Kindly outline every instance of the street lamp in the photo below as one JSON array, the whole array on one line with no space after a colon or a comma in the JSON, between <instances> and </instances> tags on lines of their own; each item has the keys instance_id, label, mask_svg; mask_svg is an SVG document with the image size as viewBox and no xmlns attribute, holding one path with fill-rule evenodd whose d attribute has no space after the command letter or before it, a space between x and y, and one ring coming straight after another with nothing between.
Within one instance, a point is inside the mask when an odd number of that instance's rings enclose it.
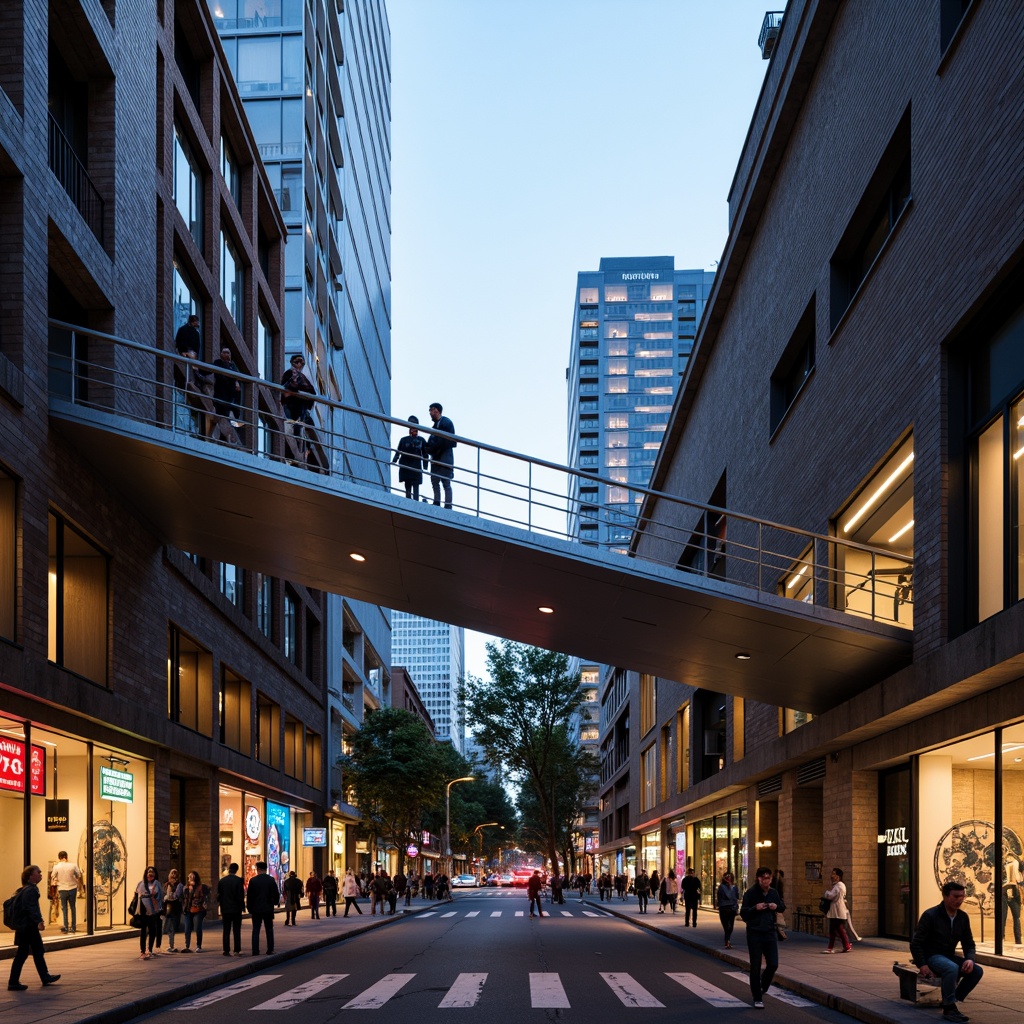
<instances>
[{"instance_id":1,"label":"street lamp","mask_svg":"<svg viewBox=\"0 0 1024 1024\"><path fill-rule=\"evenodd\" d=\"M504 830L504 826L500 826L499 822L493 821L480 824L473 829L474 834L480 833L483 828L493 826L497 826L502 830ZM480 839L481 843L481 859L483 859L483 838L481 833Z\"/></svg>"},{"instance_id":2,"label":"street lamp","mask_svg":"<svg viewBox=\"0 0 1024 1024\"><path fill-rule=\"evenodd\" d=\"M475 777L470 776L459 778L452 780L446 784L446 819L445 842L446 872L450 881L452 864L451 861L452 853L450 845L450 790L453 785L464 782L475 781Z\"/></svg>"}]
</instances>

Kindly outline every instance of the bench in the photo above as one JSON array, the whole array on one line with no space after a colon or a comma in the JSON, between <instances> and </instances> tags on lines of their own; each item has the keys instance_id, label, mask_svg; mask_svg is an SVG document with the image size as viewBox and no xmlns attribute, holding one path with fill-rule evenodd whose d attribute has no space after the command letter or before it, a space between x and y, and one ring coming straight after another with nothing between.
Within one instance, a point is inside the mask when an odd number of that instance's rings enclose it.
<instances>
[{"instance_id":1,"label":"bench","mask_svg":"<svg viewBox=\"0 0 1024 1024\"><path fill-rule=\"evenodd\" d=\"M941 989L939 980L934 978L925 979L921 977L917 966L912 963L900 963L896 961L893 966L893 973L898 977L900 988L900 998L913 1002L917 1005L931 1006L941 1004Z\"/></svg>"}]
</instances>

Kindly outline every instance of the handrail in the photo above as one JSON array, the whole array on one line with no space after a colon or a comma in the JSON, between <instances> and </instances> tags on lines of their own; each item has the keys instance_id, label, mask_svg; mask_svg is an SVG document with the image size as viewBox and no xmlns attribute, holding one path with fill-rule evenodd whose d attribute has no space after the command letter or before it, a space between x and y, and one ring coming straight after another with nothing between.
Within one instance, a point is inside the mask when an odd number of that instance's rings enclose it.
<instances>
[{"instance_id":1,"label":"handrail","mask_svg":"<svg viewBox=\"0 0 1024 1024\"><path fill-rule=\"evenodd\" d=\"M578 524L609 522L632 531L625 555L633 559L670 568L691 579L698 576L910 628L913 560L894 552L788 526L508 450L478 440L418 424L419 432L453 439L458 443L454 507L465 514L598 549L579 537ZM82 405L242 450L266 459L301 466L314 473L396 493L405 491L391 484L392 434L409 429L408 420L361 409L325 396L311 396L319 422L312 424L289 420L283 410L284 386L162 349L51 318L50 395ZM234 378L241 384L243 399L226 415L216 398L191 382ZM573 481L617 488L629 501L602 504L572 496Z\"/></svg>"},{"instance_id":2,"label":"handrail","mask_svg":"<svg viewBox=\"0 0 1024 1024\"><path fill-rule=\"evenodd\" d=\"M51 113L49 117L48 165L102 246L104 240L104 201L74 148Z\"/></svg>"}]
</instances>

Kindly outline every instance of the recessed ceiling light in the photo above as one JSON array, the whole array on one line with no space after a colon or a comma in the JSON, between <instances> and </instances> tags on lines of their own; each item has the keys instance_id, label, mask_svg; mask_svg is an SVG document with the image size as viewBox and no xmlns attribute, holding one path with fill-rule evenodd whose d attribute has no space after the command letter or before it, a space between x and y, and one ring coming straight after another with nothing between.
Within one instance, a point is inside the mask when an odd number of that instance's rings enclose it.
<instances>
[{"instance_id":1,"label":"recessed ceiling light","mask_svg":"<svg viewBox=\"0 0 1024 1024\"><path fill-rule=\"evenodd\" d=\"M362 563L366 561L365 556L355 552L350 553L350 558L354 561Z\"/></svg>"},{"instance_id":2,"label":"recessed ceiling light","mask_svg":"<svg viewBox=\"0 0 1024 1024\"><path fill-rule=\"evenodd\" d=\"M538 611L544 614L553 614L554 610L552 607L546 606L539 606Z\"/></svg>"},{"instance_id":3,"label":"recessed ceiling light","mask_svg":"<svg viewBox=\"0 0 1024 1024\"><path fill-rule=\"evenodd\" d=\"M736 654L735 657L738 660L746 661L751 659L751 655L748 653L742 652Z\"/></svg>"}]
</instances>

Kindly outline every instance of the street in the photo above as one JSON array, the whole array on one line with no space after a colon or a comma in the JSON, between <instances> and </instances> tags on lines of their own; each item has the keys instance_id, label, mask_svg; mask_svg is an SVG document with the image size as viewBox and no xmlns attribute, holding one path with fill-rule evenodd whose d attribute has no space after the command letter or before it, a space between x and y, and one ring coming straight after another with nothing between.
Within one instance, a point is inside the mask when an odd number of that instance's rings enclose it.
<instances>
[{"instance_id":1,"label":"street","mask_svg":"<svg viewBox=\"0 0 1024 1024\"><path fill-rule=\"evenodd\" d=\"M180 1024L180 1018L167 1018L168 1013L187 1012L196 1024L224 1021L251 1011L291 1012L306 1024L323 1024L340 1010L377 1009L397 1021L411 1021L437 1010L472 1009L480 1021L535 1021L541 1011L554 1020L568 1012L581 1019L613 1020L626 1009L637 1020L683 1014L694 1020L710 1020L719 1014L754 1014L768 1022L792 1022L794 1013L823 1022L852 1019L782 990L769 990L764 1011L752 1009L745 973L729 965L660 936L636 929L592 904L581 904L571 897L558 907L545 903L544 919L529 919L526 895L520 890L459 890L454 903L410 915L407 920L282 964L183 1001L149 1017Z\"/></svg>"}]
</instances>

